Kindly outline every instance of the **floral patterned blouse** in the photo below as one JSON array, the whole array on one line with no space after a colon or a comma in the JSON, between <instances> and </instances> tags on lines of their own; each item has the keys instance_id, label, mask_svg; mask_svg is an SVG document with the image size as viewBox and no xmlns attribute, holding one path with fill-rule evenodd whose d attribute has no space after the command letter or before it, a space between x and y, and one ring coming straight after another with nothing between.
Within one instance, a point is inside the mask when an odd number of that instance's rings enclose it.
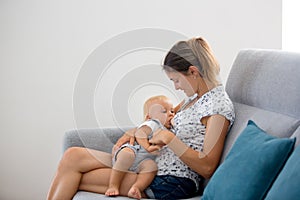
<instances>
[{"instance_id":1,"label":"floral patterned blouse","mask_svg":"<svg viewBox=\"0 0 300 200\"><path fill-rule=\"evenodd\" d=\"M176 113L173 120L174 120L173 128L172 132L174 132L179 139L187 145L195 150L199 151L203 151L203 145L206 128L204 124L202 124L200 120L204 117L213 115L218 114L225 116L230 122L230 127L233 122L235 117L233 105L226 92L225 91L223 86L217 86L203 95L191 106ZM161 151L159 156L157 156L156 161L158 165L158 175L172 175L180 177L185 177L190 179L194 181L199 190L199 184L201 180L201 176L197 173L191 169L175 155L173 151L166 146L164 146Z\"/></svg>"}]
</instances>

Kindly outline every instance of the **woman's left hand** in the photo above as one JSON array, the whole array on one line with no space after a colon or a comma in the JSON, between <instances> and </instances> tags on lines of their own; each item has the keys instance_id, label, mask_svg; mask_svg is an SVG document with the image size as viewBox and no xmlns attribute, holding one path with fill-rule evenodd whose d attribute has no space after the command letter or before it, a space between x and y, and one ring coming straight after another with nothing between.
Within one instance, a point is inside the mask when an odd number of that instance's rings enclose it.
<instances>
[{"instance_id":1,"label":"woman's left hand","mask_svg":"<svg viewBox=\"0 0 300 200\"><path fill-rule=\"evenodd\" d=\"M134 135L137 129L136 128L132 128L134 129L131 129L127 131L122 135L124 136L121 136L113 147L112 152L113 155L115 151L123 145L123 144L128 143L132 145L134 144L135 140L135 139Z\"/></svg>"},{"instance_id":2,"label":"woman's left hand","mask_svg":"<svg viewBox=\"0 0 300 200\"><path fill-rule=\"evenodd\" d=\"M172 140L175 135L171 131L167 130L159 129L153 133L153 137L148 141L153 145L159 145L161 147L166 145Z\"/></svg>"}]
</instances>

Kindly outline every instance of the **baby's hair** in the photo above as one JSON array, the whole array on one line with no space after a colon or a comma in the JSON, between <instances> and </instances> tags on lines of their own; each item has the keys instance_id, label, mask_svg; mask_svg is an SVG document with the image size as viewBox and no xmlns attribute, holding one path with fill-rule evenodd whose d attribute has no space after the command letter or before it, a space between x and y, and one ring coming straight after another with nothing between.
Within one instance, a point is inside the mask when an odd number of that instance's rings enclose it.
<instances>
[{"instance_id":1,"label":"baby's hair","mask_svg":"<svg viewBox=\"0 0 300 200\"><path fill-rule=\"evenodd\" d=\"M146 119L147 115L148 115L150 107L156 102L160 100L164 101L168 101L171 100L167 97L163 95L156 95L158 96L153 96L147 99L144 104L144 119Z\"/></svg>"}]
</instances>

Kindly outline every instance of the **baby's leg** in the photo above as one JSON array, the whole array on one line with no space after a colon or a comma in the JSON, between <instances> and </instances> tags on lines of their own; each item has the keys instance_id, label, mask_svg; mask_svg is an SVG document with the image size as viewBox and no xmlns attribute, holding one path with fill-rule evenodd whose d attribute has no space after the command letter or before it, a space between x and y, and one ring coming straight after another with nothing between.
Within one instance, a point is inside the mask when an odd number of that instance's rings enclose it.
<instances>
[{"instance_id":1,"label":"baby's leg","mask_svg":"<svg viewBox=\"0 0 300 200\"><path fill-rule=\"evenodd\" d=\"M105 195L110 196L115 196L119 195L119 189L122 181L125 174L132 165L134 161L135 157L133 150L127 147L125 147L117 154L117 158L115 163L112 169L113 169L111 173L109 184L109 186L106 192L105 191Z\"/></svg>"},{"instance_id":2,"label":"baby's leg","mask_svg":"<svg viewBox=\"0 0 300 200\"><path fill-rule=\"evenodd\" d=\"M142 161L139 166L139 173L136 181L131 188L128 193L128 196L133 198L140 199L145 196L142 195L142 191L144 191L151 183L155 176L157 172L157 166L154 160L149 159L145 159L147 160Z\"/></svg>"}]
</instances>

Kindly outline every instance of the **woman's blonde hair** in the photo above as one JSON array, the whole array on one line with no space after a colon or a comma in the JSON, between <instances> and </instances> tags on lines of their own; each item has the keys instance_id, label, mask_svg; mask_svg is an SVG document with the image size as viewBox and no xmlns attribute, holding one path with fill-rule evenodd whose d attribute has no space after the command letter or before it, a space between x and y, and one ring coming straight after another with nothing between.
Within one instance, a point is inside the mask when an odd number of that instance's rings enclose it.
<instances>
[{"instance_id":1,"label":"woman's blonde hair","mask_svg":"<svg viewBox=\"0 0 300 200\"><path fill-rule=\"evenodd\" d=\"M220 84L218 77L220 70L219 65L208 43L203 38L199 37L197 38L193 38L186 41L180 41L173 46L166 56L164 60L163 66L164 70L169 71L177 71L182 73L187 74L190 66L196 66L198 69L201 76L206 79L211 83L216 86Z\"/></svg>"}]
</instances>

